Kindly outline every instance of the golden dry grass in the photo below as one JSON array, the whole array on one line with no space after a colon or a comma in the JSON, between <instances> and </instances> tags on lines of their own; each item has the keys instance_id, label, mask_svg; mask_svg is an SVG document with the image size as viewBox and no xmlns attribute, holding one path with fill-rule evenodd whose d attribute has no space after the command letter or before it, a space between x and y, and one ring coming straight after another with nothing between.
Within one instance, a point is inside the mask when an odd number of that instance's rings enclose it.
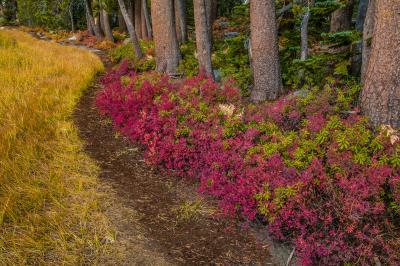
<instances>
[{"instance_id":1,"label":"golden dry grass","mask_svg":"<svg viewBox=\"0 0 400 266\"><path fill-rule=\"evenodd\" d=\"M72 112L83 90L88 87L96 73L104 68L97 57L85 51L70 47L65 47L37 40L24 33L14 30L0 30L0 264L9 265L36 264L57 265L95 264L108 249L103 242L113 236L100 207L100 195L97 189L96 166L82 150L82 144L71 119Z\"/></svg>"}]
</instances>

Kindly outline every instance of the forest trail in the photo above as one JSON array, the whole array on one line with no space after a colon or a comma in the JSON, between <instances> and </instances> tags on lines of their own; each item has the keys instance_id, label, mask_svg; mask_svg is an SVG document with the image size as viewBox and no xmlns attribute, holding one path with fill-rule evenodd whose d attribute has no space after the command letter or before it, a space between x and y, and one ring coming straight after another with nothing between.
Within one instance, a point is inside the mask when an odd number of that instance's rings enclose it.
<instances>
[{"instance_id":1,"label":"forest trail","mask_svg":"<svg viewBox=\"0 0 400 266\"><path fill-rule=\"evenodd\" d=\"M118 247L123 265L165 265L170 264L187 265L273 265L267 245L261 245L249 231L241 228L239 224L221 219L216 219L213 213L215 209L197 194L193 183L186 180L180 180L145 163L141 147L132 144L126 139L115 132L110 121L100 116L95 105L96 93L102 89L98 78L82 97L74 114L74 119L79 131L80 136L86 143L85 151L97 162L100 168L100 181L107 187L111 187L113 199L106 208L106 213L116 230L116 241L112 244ZM98 52L108 70L112 65L105 54Z\"/></svg>"}]
</instances>

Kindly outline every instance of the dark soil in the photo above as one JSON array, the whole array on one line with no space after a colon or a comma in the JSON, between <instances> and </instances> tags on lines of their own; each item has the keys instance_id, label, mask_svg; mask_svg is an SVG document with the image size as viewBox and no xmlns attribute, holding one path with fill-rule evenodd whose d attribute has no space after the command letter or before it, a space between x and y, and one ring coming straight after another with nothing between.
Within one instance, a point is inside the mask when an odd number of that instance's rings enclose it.
<instances>
[{"instance_id":1,"label":"dark soil","mask_svg":"<svg viewBox=\"0 0 400 266\"><path fill-rule=\"evenodd\" d=\"M215 205L211 200L202 198L196 192L194 182L176 178L147 164L144 160L142 149L115 132L110 121L106 118L99 115L94 103L97 92L103 88L96 82L82 97L74 115L75 122L79 129L81 138L86 142L85 150L99 164L101 181L112 187L123 201L124 207L134 210L137 215L137 221L146 240L146 249L173 264L190 265L273 265L272 260L268 252L268 247L259 243L250 231L241 227L238 221L234 221L215 218ZM130 230L130 223L124 223L124 228L118 231L124 232L120 236L137 234L137 227ZM111 65L103 54L101 56L107 67ZM135 258L135 254L130 254L131 258Z\"/></svg>"}]
</instances>

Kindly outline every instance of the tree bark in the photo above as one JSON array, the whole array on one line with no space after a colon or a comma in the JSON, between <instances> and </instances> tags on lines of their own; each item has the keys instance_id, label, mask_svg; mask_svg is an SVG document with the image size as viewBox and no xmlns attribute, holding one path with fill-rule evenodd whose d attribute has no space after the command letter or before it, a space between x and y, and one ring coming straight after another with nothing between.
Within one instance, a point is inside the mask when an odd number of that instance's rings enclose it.
<instances>
[{"instance_id":1,"label":"tree bark","mask_svg":"<svg viewBox=\"0 0 400 266\"><path fill-rule=\"evenodd\" d=\"M352 17L354 5L354 0L350 0L346 5L345 7L336 10L332 13L331 18L330 32L334 32L332 33L338 32L345 31L350 29L352 25Z\"/></svg>"},{"instance_id":2,"label":"tree bark","mask_svg":"<svg viewBox=\"0 0 400 266\"><path fill-rule=\"evenodd\" d=\"M92 24L90 20L88 10L86 10L86 15L87 27L89 34L93 36L94 35L95 35L94 29Z\"/></svg>"},{"instance_id":3,"label":"tree bark","mask_svg":"<svg viewBox=\"0 0 400 266\"><path fill-rule=\"evenodd\" d=\"M175 0L176 19L177 29L178 39L182 42L180 43L185 43L188 41L187 30L187 20L186 15L185 0Z\"/></svg>"},{"instance_id":4,"label":"tree bark","mask_svg":"<svg viewBox=\"0 0 400 266\"><path fill-rule=\"evenodd\" d=\"M73 7L73 3L72 0L69 6L69 10L68 8L71 24L71 31L74 32L75 32L75 23L74 18Z\"/></svg>"},{"instance_id":5,"label":"tree bark","mask_svg":"<svg viewBox=\"0 0 400 266\"><path fill-rule=\"evenodd\" d=\"M99 26L99 24L97 24L96 25L95 20L93 16L93 13L91 5L91 1L89 0L85 0L85 2L88 18L92 27L93 27L94 33L97 39L98 38L100 40L104 38L104 37Z\"/></svg>"},{"instance_id":6,"label":"tree bark","mask_svg":"<svg viewBox=\"0 0 400 266\"><path fill-rule=\"evenodd\" d=\"M365 77L368 67L369 60L371 52L371 43L374 29L375 17L375 9L376 1L378 0L369 0L369 3L366 16L364 23L363 32L362 54L361 80L362 85L364 83Z\"/></svg>"},{"instance_id":7,"label":"tree bark","mask_svg":"<svg viewBox=\"0 0 400 266\"><path fill-rule=\"evenodd\" d=\"M134 48L135 54L139 60L140 59L143 57L143 56L136 32L125 5L124 0L118 0L118 1L122 15L123 15L130 37L132 43Z\"/></svg>"},{"instance_id":8,"label":"tree bark","mask_svg":"<svg viewBox=\"0 0 400 266\"><path fill-rule=\"evenodd\" d=\"M120 31L125 31L127 30L125 22L122 14L119 8L118 11L118 27Z\"/></svg>"},{"instance_id":9,"label":"tree bark","mask_svg":"<svg viewBox=\"0 0 400 266\"><path fill-rule=\"evenodd\" d=\"M151 21L149 12L147 4L147 0L142 0L142 4L143 14L145 19L147 31L148 38L151 39L153 37Z\"/></svg>"},{"instance_id":10,"label":"tree bark","mask_svg":"<svg viewBox=\"0 0 400 266\"><path fill-rule=\"evenodd\" d=\"M369 3L369 0L360 0L359 2L357 14L356 23L356 30L360 32L364 31L363 30L365 20L368 7Z\"/></svg>"},{"instance_id":11,"label":"tree bark","mask_svg":"<svg viewBox=\"0 0 400 266\"><path fill-rule=\"evenodd\" d=\"M363 113L369 117L371 122L374 126L378 126L382 124L389 125L393 127L400 127L400 33L400 1L396 0L380 0L375 2L375 17L371 53L365 79L364 87L361 96L361 105Z\"/></svg>"},{"instance_id":12,"label":"tree bark","mask_svg":"<svg viewBox=\"0 0 400 266\"><path fill-rule=\"evenodd\" d=\"M151 6L152 21L155 46L157 71L160 72L170 74L175 74L180 60L180 55L178 42L177 40L174 13L174 9L173 0L153 0Z\"/></svg>"},{"instance_id":13,"label":"tree bark","mask_svg":"<svg viewBox=\"0 0 400 266\"><path fill-rule=\"evenodd\" d=\"M138 38L143 39L141 21L141 14L142 10L141 5L141 0L134 0L134 19L135 27Z\"/></svg>"},{"instance_id":14,"label":"tree bark","mask_svg":"<svg viewBox=\"0 0 400 266\"><path fill-rule=\"evenodd\" d=\"M100 11L102 11L102 14L101 14L103 18L104 28L105 35L107 40L114 42L114 38L110 24L109 17L109 15L107 11L104 8Z\"/></svg>"},{"instance_id":15,"label":"tree bark","mask_svg":"<svg viewBox=\"0 0 400 266\"><path fill-rule=\"evenodd\" d=\"M252 55L253 60L252 64L254 80L254 87L251 93L251 97L252 101L257 102L263 101L267 99L273 100L283 93L283 89L280 69L279 56L278 39L275 14L275 4L274 0L252 0L250 3L251 39Z\"/></svg>"},{"instance_id":16,"label":"tree bark","mask_svg":"<svg viewBox=\"0 0 400 266\"><path fill-rule=\"evenodd\" d=\"M207 8L205 0L194 0L194 9L195 25L196 37L197 57L199 64L200 71L206 71L207 75L213 77L212 65L211 60L211 43L210 38L209 27L207 21Z\"/></svg>"},{"instance_id":17,"label":"tree bark","mask_svg":"<svg viewBox=\"0 0 400 266\"><path fill-rule=\"evenodd\" d=\"M141 2L140 7L141 7L140 12L141 24L140 22L141 26L142 38L146 40L150 39L148 38L148 34L147 30L146 21L144 13L143 2L142 0L137 0Z\"/></svg>"}]
</instances>

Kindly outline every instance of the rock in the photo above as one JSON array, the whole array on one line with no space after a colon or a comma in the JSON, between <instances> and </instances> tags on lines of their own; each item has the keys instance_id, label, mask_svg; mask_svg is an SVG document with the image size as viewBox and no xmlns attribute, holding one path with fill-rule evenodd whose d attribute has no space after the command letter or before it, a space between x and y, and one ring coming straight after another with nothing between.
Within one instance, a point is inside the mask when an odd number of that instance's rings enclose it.
<instances>
[{"instance_id":1,"label":"rock","mask_svg":"<svg viewBox=\"0 0 400 266\"><path fill-rule=\"evenodd\" d=\"M240 33L238 32L228 32L224 33L224 35L225 39L229 39L239 36Z\"/></svg>"},{"instance_id":2,"label":"rock","mask_svg":"<svg viewBox=\"0 0 400 266\"><path fill-rule=\"evenodd\" d=\"M214 69L213 71L213 75L216 82L220 82L222 79L222 77L220 69Z\"/></svg>"},{"instance_id":3,"label":"rock","mask_svg":"<svg viewBox=\"0 0 400 266\"><path fill-rule=\"evenodd\" d=\"M308 96L310 92L308 90L302 89L300 90L298 90L293 93L293 95L300 98L304 98Z\"/></svg>"},{"instance_id":4,"label":"rock","mask_svg":"<svg viewBox=\"0 0 400 266\"><path fill-rule=\"evenodd\" d=\"M71 36L73 37L68 38L68 41L76 41L79 39L75 36Z\"/></svg>"}]
</instances>

